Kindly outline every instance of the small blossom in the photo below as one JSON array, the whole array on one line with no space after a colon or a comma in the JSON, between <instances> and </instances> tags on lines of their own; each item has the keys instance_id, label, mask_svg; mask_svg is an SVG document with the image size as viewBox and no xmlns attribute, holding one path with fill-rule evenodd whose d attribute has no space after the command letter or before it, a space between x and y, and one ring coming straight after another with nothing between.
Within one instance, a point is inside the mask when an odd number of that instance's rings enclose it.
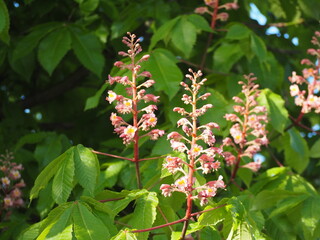
<instances>
[{"instance_id":1,"label":"small blossom","mask_svg":"<svg viewBox=\"0 0 320 240\"><path fill-rule=\"evenodd\" d=\"M177 132L172 132L168 134L167 139L172 139L176 141L180 141L182 139L182 135Z\"/></svg>"},{"instance_id":2,"label":"small blossom","mask_svg":"<svg viewBox=\"0 0 320 240\"><path fill-rule=\"evenodd\" d=\"M12 198L17 198L21 197L22 193L21 192L18 188L15 188L15 189L10 192L12 193L10 193Z\"/></svg>"},{"instance_id":3,"label":"small blossom","mask_svg":"<svg viewBox=\"0 0 320 240\"><path fill-rule=\"evenodd\" d=\"M162 194L166 197L170 197L172 193L172 187L170 185L166 184L162 184L160 187L160 190L162 190Z\"/></svg>"},{"instance_id":4,"label":"small blossom","mask_svg":"<svg viewBox=\"0 0 320 240\"><path fill-rule=\"evenodd\" d=\"M155 105L148 105L148 106L142 109L141 110L141 111L145 111L147 113L153 113L156 109L157 111L157 106Z\"/></svg>"},{"instance_id":5,"label":"small blossom","mask_svg":"<svg viewBox=\"0 0 320 240\"><path fill-rule=\"evenodd\" d=\"M182 152L186 151L187 149L186 145L178 141L175 141L173 138L171 141L170 139L171 147L172 149L177 151Z\"/></svg>"},{"instance_id":6,"label":"small blossom","mask_svg":"<svg viewBox=\"0 0 320 240\"><path fill-rule=\"evenodd\" d=\"M10 179L7 177L2 177L1 180L3 185L5 186L9 186L10 184Z\"/></svg>"},{"instance_id":7,"label":"small blossom","mask_svg":"<svg viewBox=\"0 0 320 240\"><path fill-rule=\"evenodd\" d=\"M247 168L253 171L253 172L257 172L261 167L261 162L259 161L255 162L251 162L247 164L240 166L243 168Z\"/></svg>"},{"instance_id":8,"label":"small blossom","mask_svg":"<svg viewBox=\"0 0 320 240\"><path fill-rule=\"evenodd\" d=\"M231 166L235 164L236 162L236 158L232 153L228 152L224 152L223 155L225 160L227 164L227 166Z\"/></svg>"},{"instance_id":9,"label":"small blossom","mask_svg":"<svg viewBox=\"0 0 320 240\"><path fill-rule=\"evenodd\" d=\"M163 167L168 169L169 172L173 174L174 173L180 168L181 168L182 164L182 159L178 157L167 156L165 160L166 161L163 165Z\"/></svg>"},{"instance_id":10,"label":"small blossom","mask_svg":"<svg viewBox=\"0 0 320 240\"><path fill-rule=\"evenodd\" d=\"M21 176L19 171L17 170L11 170L10 173L10 175L9 175L11 179L16 180L20 178Z\"/></svg>"},{"instance_id":11,"label":"small blossom","mask_svg":"<svg viewBox=\"0 0 320 240\"><path fill-rule=\"evenodd\" d=\"M154 102L158 102L159 100L158 101L159 96L155 96L152 94L147 94L141 98L146 102L150 102L150 101Z\"/></svg>"},{"instance_id":12,"label":"small blossom","mask_svg":"<svg viewBox=\"0 0 320 240\"><path fill-rule=\"evenodd\" d=\"M117 99L117 94L114 92L110 90L109 92L108 90L108 98L107 96L106 100L109 101L110 104L115 100Z\"/></svg>"},{"instance_id":13,"label":"small blossom","mask_svg":"<svg viewBox=\"0 0 320 240\"><path fill-rule=\"evenodd\" d=\"M118 127L125 123L123 119L119 116L116 115L116 113L111 113L110 119L113 126Z\"/></svg>"},{"instance_id":14,"label":"small blossom","mask_svg":"<svg viewBox=\"0 0 320 240\"><path fill-rule=\"evenodd\" d=\"M197 8L196 8L194 12L199 14L203 14L207 12L208 12L208 8L206 7L199 7Z\"/></svg>"},{"instance_id":15,"label":"small blossom","mask_svg":"<svg viewBox=\"0 0 320 240\"><path fill-rule=\"evenodd\" d=\"M203 149L200 145L194 144L190 150L189 152L188 150L188 156L189 154L190 158L194 158L200 155Z\"/></svg>"},{"instance_id":16,"label":"small blossom","mask_svg":"<svg viewBox=\"0 0 320 240\"><path fill-rule=\"evenodd\" d=\"M13 206L13 202L11 198L9 197L5 197L4 200L4 207L7 208L12 207Z\"/></svg>"},{"instance_id":17,"label":"small blossom","mask_svg":"<svg viewBox=\"0 0 320 240\"><path fill-rule=\"evenodd\" d=\"M164 130L154 129L152 130L147 134L150 138L152 140L158 140L158 138L163 136L165 133L165 131Z\"/></svg>"}]
</instances>

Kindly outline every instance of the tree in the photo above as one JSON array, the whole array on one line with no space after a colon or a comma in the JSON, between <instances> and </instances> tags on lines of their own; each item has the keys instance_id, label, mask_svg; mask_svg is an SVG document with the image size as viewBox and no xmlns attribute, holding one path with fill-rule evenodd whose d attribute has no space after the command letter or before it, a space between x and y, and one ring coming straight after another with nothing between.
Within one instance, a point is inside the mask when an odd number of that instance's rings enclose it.
<instances>
[{"instance_id":1,"label":"tree","mask_svg":"<svg viewBox=\"0 0 320 240\"><path fill-rule=\"evenodd\" d=\"M312 79L319 78L319 54L314 35L319 29L318 25L320 4L316 0L268 1L243 1L236 3L225 1L163 1L155 0L133 1L122 0L116 1L96 0L58 1L31 0L7 2L0 0L0 70L1 78L0 143L2 164L13 161L25 167L21 174L26 186L22 189L26 205L16 210L5 205L5 199L15 188L10 166L1 172L2 186L1 229L4 239L16 238L25 239L46 238L81 239L135 239L137 233L139 239L177 239L186 233L196 237L214 236L218 239L318 239L320 234L319 186L318 182L319 162L319 124L318 85L313 84ZM264 161L258 173L252 171L254 165L248 165L251 170L242 166L252 163L250 156L242 157L231 165L232 157L244 152L248 145L241 145L235 153L230 145L222 148L230 154L219 157L220 169L206 175L201 172L195 175L198 186L223 177L226 191L217 190L215 197L207 199L202 191L193 204L185 202L186 196L169 188L179 177L172 166L178 167L183 162L189 163L186 154L174 152L166 139L168 133L178 131L175 126L180 117L172 108L182 108L181 97L185 93L180 84L187 72L192 79L208 78L201 93L211 93L204 102L214 107L194 122L202 126L210 122L217 122L221 129L210 128L219 147L232 127L234 96L242 97L240 81L247 83L242 76L253 73L261 91L256 103L267 108L268 120L266 127L269 144L261 146L260 157ZM117 53L126 50L120 39L129 32L135 33L144 52L136 58L149 55L148 60L141 62L141 70L149 71L155 83L153 88L146 88L146 92L160 96L157 108L158 128L167 133L154 142L143 138L135 145L139 150L139 157L132 154L136 151L132 144L124 145L115 134L109 119L114 106L105 101L109 91L125 96L125 89L119 84L109 85L114 76L128 76L131 81L130 67L122 68L131 62L126 58L121 59ZM263 25L249 17L255 5L267 20ZM203 77L188 73L188 68L202 71ZM174 198L161 196L160 186L165 196L172 194ZM123 120L130 122L132 117L123 116ZM189 208L188 218L182 218ZM192 199L191 193L187 191L187 198ZM14 159L5 152L13 152ZM198 221L192 224L191 217ZM274 29L276 34L268 34ZM208 202L208 207L200 206ZM167 227L151 229L163 225Z\"/></svg>"}]
</instances>

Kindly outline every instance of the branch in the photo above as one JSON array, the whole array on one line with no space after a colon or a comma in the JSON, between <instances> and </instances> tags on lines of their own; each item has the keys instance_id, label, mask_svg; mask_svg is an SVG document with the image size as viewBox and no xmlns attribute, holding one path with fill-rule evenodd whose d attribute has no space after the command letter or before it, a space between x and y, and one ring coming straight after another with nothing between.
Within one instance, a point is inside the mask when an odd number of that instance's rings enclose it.
<instances>
[{"instance_id":1,"label":"branch","mask_svg":"<svg viewBox=\"0 0 320 240\"><path fill-rule=\"evenodd\" d=\"M105 153L93 150L91 151L96 154L108 156L120 159L128 160L133 162L134 160L130 158L124 157L123 157L116 155Z\"/></svg>"},{"instance_id":2,"label":"branch","mask_svg":"<svg viewBox=\"0 0 320 240\"><path fill-rule=\"evenodd\" d=\"M150 231L158 229L169 226L179 223L184 222L190 220L185 218L184 218L176 221L161 225L150 228L138 230L134 230L130 232L135 233L137 233ZM225 206L228 204L223 204L216 207L201 211L193 213L190 216L192 217L202 213L208 212Z\"/></svg>"}]
</instances>

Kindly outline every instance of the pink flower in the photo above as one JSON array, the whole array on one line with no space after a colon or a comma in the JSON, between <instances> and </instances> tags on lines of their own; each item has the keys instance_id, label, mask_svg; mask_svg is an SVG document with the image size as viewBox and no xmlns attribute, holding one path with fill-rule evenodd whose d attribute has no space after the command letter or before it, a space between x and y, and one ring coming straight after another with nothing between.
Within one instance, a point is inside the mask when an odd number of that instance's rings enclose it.
<instances>
[{"instance_id":1,"label":"pink flower","mask_svg":"<svg viewBox=\"0 0 320 240\"><path fill-rule=\"evenodd\" d=\"M17 198L21 197L22 193L21 192L18 188L15 188L15 189L10 192L12 193L10 193L12 198Z\"/></svg>"},{"instance_id":2,"label":"pink flower","mask_svg":"<svg viewBox=\"0 0 320 240\"><path fill-rule=\"evenodd\" d=\"M236 158L232 153L228 152L224 152L223 155L227 164L227 166L231 166L235 164L236 162Z\"/></svg>"},{"instance_id":3,"label":"pink flower","mask_svg":"<svg viewBox=\"0 0 320 240\"><path fill-rule=\"evenodd\" d=\"M261 162L259 161L255 162L251 162L240 167L245 168L247 168L253 171L253 172L257 172L261 167Z\"/></svg>"},{"instance_id":4,"label":"pink flower","mask_svg":"<svg viewBox=\"0 0 320 240\"><path fill-rule=\"evenodd\" d=\"M177 125L178 127L181 126L187 125L192 126L192 125L189 120L185 118L180 118L182 119L178 120Z\"/></svg>"},{"instance_id":5,"label":"pink flower","mask_svg":"<svg viewBox=\"0 0 320 240\"><path fill-rule=\"evenodd\" d=\"M122 114L126 114L132 112L132 101L131 99L127 99L125 100L124 100L120 102L118 102L118 103L115 108L116 108L117 111Z\"/></svg>"},{"instance_id":6,"label":"pink flower","mask_svg":"<svg viewBox=\"0 0 320 240\"><path fill-rule=\"evenodd\" d=\"M167 135L167 139L173 139L175 141L180 141L182 138L181 134L180 134L177 132L172 132Z\"/></svg>"},{"instance_id":7,"label":"pink flower","mask_svg":"<svg viewBox=\"0 0 320 240\"><path fill-rule=\"evenodd\" d=\"M202 140L207 144L210 146L214 146L212 145L214 144L216 140L214 135L213 135L211 130L207 129L206 129L202 132L201 136Z\"/></svg>"},{"instance_id":8,"label":"pink flower","mask_svg":"<svg viewBox=\"0 0 320 240\"><path fill-rule=\"evenodd\" d=\"M157 118L156 118L155 114L151 113L147 114L143 114L141 119L142 123L140 127L141 127L143 131L146 131L150 129L150 128L155 126L157 122Z\"/></svg>"},{"instance_id":9,"label":"pink flower","mask_svg":"<svg viewBox=\"0 0 320 240\"><path fill-rule=\"evenodd\" d=\"M155 105L148 105L148 106L142 109L141 110L141 111L145 111L147 113L153 113L156 109L157 111L157 106Z\"/></svg>"},{"instance_id":10,"label":"pink flower","mask_svg":"<svg viewBox=\"0 0 320 240\"><path fill-rule=\"evenodd\" d=\"M172 149L180 152L183 152L187 150L187 147L185 146L186 145L178 141L175 141L173 138L171 141L170 139L171 147Z\"/></svg>"},{"instance_id":11,"label":"pink flower","mask_svg":"<svg viewBox=\"0 0 320 240\"><path fill-rule=\"evenodd\" d=\"M173 173L177 172L180 167L181 169L182 163L182 159L178 157L167 156L165 160L166 161L163 165L163 167L168 169L169 172L173 174Z\"/></svg>"},{"instance_id":12,"label":"pink flower","mask_svg":"<svg viewBox=\"0 0 320 240\"><path fill-rule=\"evenodd\" d=\"M4 206L5 208L9 208L9 207L13 206L13 202L11 198L9 197L5 197L3 201L4 201Z\"/></svg>"},{"instance_id":13,"label":"pink flower","mask_svg":"<svg viewBox=\"0 0 320 240\"><path fill-rule=\"evenodd\" d=\"M208 12L208 8L206 7L199 7L197 8L196 8L194 12L199 14L203 14L207 12Z\"/></svg>"},{"instance_id":14,"label":"pink flower","mask_svg":"<svg viewBox=\"0 0 320 240\"><path fill-rule=\"evenodd\" d=\"M225 114L224 118L226 118L226 120L236 122L240 120L238 116L235 114Z\"/></svg>"},{"instance_id":15,"label":"pink flower","mask_svg":"<svg viewBox=\"0 0 320 240\"><path fill-rule=\"evenodd\" d=\"M292 85L290 87L290 95L293 96L297 96L299 94L300 90L298 85L296 84Z\"/></svg>"},{"instance_id":16,"label":"pink flower","mask_svg":"<svg viewBox=\"0 0 320 240\"><path fill-rule=\"evenodd\" d=\"M117 94L114 92L110 90L108 92L108 97L106 98L107 102L108 100L110 104L115 100L117 99Z\"/></svg>"},{"instance_id":17,"label":"pink flower","mask_svg":"<svg viewBox=\"0 0 320 240\"><path fill-rule=\"evenodd\" d=\"M244 142L246 140L243 137L243 135L241 131L240 126L239 124L236 124L231 127L230 132L231 136L234 138L234 142L237 144Z\"/></svg>"},{"instance_id":18,"label":"pink flower","mask_svg":"<svg viewBox=\"0 0 320 240\"><path fill-rule=\"evenodd\" d=\"M5 186L9 186L10 184L10 179L7 177L2 177L1 180L3 185Z\"/></svg>"},{"instance_id":19,"label":"pink flower","mask_svg":"<svg viewBox=\"0 0 320 240\"><path fill-rule=\"evenodd\" d=\"M172 192L172 187L170 185L166 184L162 184L160 187L160 190L162 190L162 194L166 197L167 197L171 196Z\"/></svg>"},{"instance_id":20,"label":"pink flower","mask_svg":"<svg viewBox=\"0 0 320 240\"><path fill-rule=\"evenodd\" d=\"M156 140L160 137L162 137L165 133L165 131L164 130L154 129L152 130L147 134L150 138L152 140Z\"/></svg>"},{"instance_id":21,"label":"pink flower","mask_svg":"<svg viewBox=\"0 0 320 240\"><path fill-rule=\"evenodd\" d=\"M215 189L221 188L225 188L226 186L223 180L223 176L220 175L218 178L219 179L215 181L211 181L206 184L208 187L213 188L217 188Z\"/></svg>"},{"instance_id":22,"label":"pink flower","mask_svg":"<svg viewBox=\"0 0 320 240\"><path fill-rule=\"evenodd\" d=\"M142 99L146 102L150 102L150 101L154 102L158 102L159 100L158 101L159 96L155 96L152 94L147 94L142 97Z\"/></svg>"},{"instance_id":23,"label":"pink flower","mask_svg":"<svg viewBox=\"0 0 320 240\"><path fill-rule=\"evenodd\" d=\"M111 115L110 119L113 126L118 127L125 123L123 119L120 117L115 114L117 113L111 113Z\"/></svg>"},{"instance_id":24,"label":"pink flower","mask_svg":"<svg viewBox=\"0 0 320 240\"><path fill-rule=\"evenodd\" d=\"M179 107L175 107L173 110L174 112L178 112L179 114L184 115L188 114L188 112L183 108Z\"/></svg>"},{"instance_id":25,"label":"pink flower","mask_svg":"<svg viewBox=\"0 0 320 240\"><path fill-rule=\"evenodd\" d=\"M193 158L194 158L200 155L203 149L200 145L194 144L192 147L187 153L190 159Z\"/></svg>"}]
</instances>

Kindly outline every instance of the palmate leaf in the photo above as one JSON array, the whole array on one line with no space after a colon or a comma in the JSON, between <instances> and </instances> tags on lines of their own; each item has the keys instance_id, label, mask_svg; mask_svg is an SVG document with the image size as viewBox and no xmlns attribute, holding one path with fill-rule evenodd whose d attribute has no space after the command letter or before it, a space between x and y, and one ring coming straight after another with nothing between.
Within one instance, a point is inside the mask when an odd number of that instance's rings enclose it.
<instances>
[{"instance_id":1,"label":"palmate leaf","mask_svg":"<svg viewBox=\"0 0 320 240\"><path fill-rule=\"evenodd\" d=\"M99 78L101 74L103 69L104 63L104 58L102 54L102 47L100 42L98 38L93 34L89 33L85 33L76 29L72 29L72 47L79 61L88 69L94 73L95 73Z\"/></svg>"},{"instance_id":2,"label":"palmate leaf","mask_svg":"<svg viewBox=\"0 0 320 240\"><path fill-rule=\"evenodd\" d=\"M130 233L130 230L121 230L117 235L111 238L111 240L138 240L134 233Z\"/></svg>"},{"instance_id":3,"label":"palmate leaf","mask_svg":"<svg viewBox=\"0 0 320 240\"><path fill-rule=\"evenodd\" d=\"M73 187L73 183L74 175L75 168L73 158L73 151L70 155L70 157L63 161L58 171L53 180L52 191L52 196L54 201L59 204L66 202L69 197L70 194Z\"/></svg>"},{"instance_id":4,"label":"palmate leaf","mask_svg":"<svg viewBox=\"0 0 320 240\"><path fill-rule=\"evenodd\" d=\"M100 219L93 215L93 213L89 211L87 207L79 201L74 208L73 214L72 217L74 225L74 233L77 240L90 240L105 239L109 239L110 235L107 226L102 223Z\"/></svg>"},{"instance_id":5,"label":"palmate leaf","mask_svg":"<svg viewBox=\"0 0 320 240\"><path fill-rule=\"evenodd\" d=\"M295 170L299 173L301 173L305 170L309 163L309 149L306 141L295 128L290 128L288 132L286 140L284 144L285 148L284 147L285 159L286 163Z\"/></svg>"},{"instance_id":6,"label":"palmate leaf","mask_svg":"<svg viewBox=\"0 0 320 240\"><path fill-rule=\"evenodd\" d=\"M141 229L150 228L153 224L154 221L156 217L156 208L158 204L158 199L155 192L150 192L138 199L137 199L135 208L132 219L130 219L129 224L130 225L134 228ZM148 239L149 232L145 232L143 233L138 233L137 236L139 240L144 240Z\"/></svg>"},{"instance_id":7,"label":"palmate leaf","mask_svg":"<svg viewBox=\"0 0 320 240\"><path fill-rule=\"evenodd\" d=\"M38 196L40 190L44 188L52 178L58 171L60 168L62 163L70 158L73 158L73 148L75 147L71 147L65 152L50 163L39 175L36 179L33 187L30 192L30 201Z\"/></svg>"},{"instance_id":8,"label":"palmate leaf","mask_svg":"<svg viewBox=\"0 0 320 240\"><path fill-rule=\"evenodd\" d=\"M267 107L269 119L273 128L277 130L278 132L283 133L283 131L285 127L288 120L288 112L284 106L284 101L281 96L275 93L274 93L269 89L265 89L263 90L262 90L260 95L258 99L259 104Z\"/></svg>"},{"instance_id":9,"label":"palmate leaf","mask_svg":"<svg viewBox=\"0 0 320 240\"><path fill-rule=\"evenodd\" d=\"M40 63L47 72L51 75L53 71L65 55L71 48L71 37L70 33L66 27L62 27L54 31L49 34L40 42L38 50L38 58L40 62Z\"/></svg>"},{"instance_id":10,"label":"palmate leaf","mask_svg":"<svg viewBox=\"0 0 320 240\"><path fill-rule=\"evenodd\" d=\"M178 91L180 87L179 84L183 77L181 70L177 67L176 63L175 58L172 53L164 49L156 49L151 55L148 62L145 63L145 67L151 72L153 77L157 82L155 86L157 91L164 91L168 95L171 100Z\"/></svg>"},{"instance_id":11,"label":"palmate leaf","mask_svg":"<svg viewBox=\"0 0 320 240\"><path fill-rule=\"evenodd\" d=\"M83 145L79 144L74 149L75 172L75 175L81 186L85 189L93 196L96 185L100 171L99 161L98 160L96 156L89 148L85 148Z\"/></svg>"},{"instance_id":12,"label":"palmate leaf","mask_svg":"<svg viewBox=\"0 0 320 240\"><path fill-rule=\"evenodd\" d=\"M69 216L69 209L73 207L73 203L69 202L70 203L67 203L60 205L51 211L46 219L41 222L42 223L39 229L39 235L37 238L37 240L41 240L46 239L46 237L51 230L52 230L53 226L63 220L61 217L63 214L64 218Z\"/></svg>"},{"instance_id":13,"label":"palmate leaf","mask_svg":"<svg viewBox=\"0 0 320 240\"><path fill-rule=\"evenodd\" d=\"M71 218L74 206L74 204L71 204L70 207L63 212L57 222L54 224L45 238L47 240L67 240L72 239L72 223Z\"/></svg>"},{"instance_id":14,"label":"palmate leaf","mask_svg":"<svg viewBox=\"0 0 320 240\"><path fill-rule=\"evenodd\" d=\"M172 32L172 42L176 48L180 50L187 58L189 57L194 45L196 41L196 28L192 23L188 21L187 16L180 18L178 22L175 25Z\"/></svg>"}]
</instances>

